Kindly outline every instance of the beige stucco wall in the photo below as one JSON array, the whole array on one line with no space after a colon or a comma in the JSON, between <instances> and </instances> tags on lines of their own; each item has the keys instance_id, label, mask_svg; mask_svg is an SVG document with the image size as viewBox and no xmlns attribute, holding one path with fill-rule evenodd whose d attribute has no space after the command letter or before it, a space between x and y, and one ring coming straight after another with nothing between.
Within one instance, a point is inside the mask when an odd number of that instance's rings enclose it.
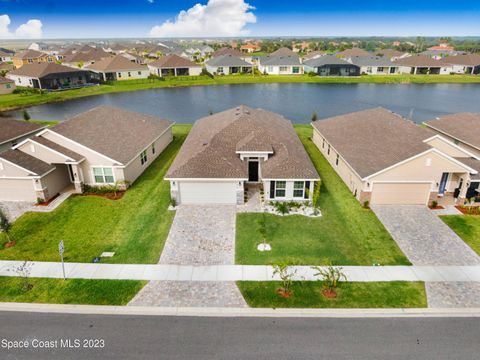
<instances>
[{"instance_id":1,"label":"beige stucco wall","mask_svg":"<svg viewBox=\"0 0 480 360\"><path fill-rule=\"evenodd\" d=\"M6 179L0 177L0 201L26 201L35 202L37 198L36 193L34 189L34 179Z\"/></svg>"},{"instance_id":2,"label":"beige stucco wall","mask_svg":"<svg viewBox=\"0 0 480 360\"><path fill-rule=\"evenodd\" d=\"M6 177L21 177L30 176L30 173L23 169L13 165L10 163L2 159L0 159L0 179Z\"/></svg>"},{"instance_id":3,"label":"beige stucco wall","mask_svg":"<svg viewBox=\"0 0 480 360\"><path fill-rule=\"evenodd\" d=\"M69 159L39 144L29 141L28 141L17 148L25 153L37 158L45 162L50 164L59 163L63 163Z\"/></svg>"},{"instance_id":4,"label":"beige stucco wall","mask_svg":"<svg viewBox=\"0 0 480 360\"><path fill-rule=\"evenodd\" d=\"M337 153L332 146L330 150L330 154L328 154L328 142L325 138L325 144L323 148L323 137L315 128L313 131L313 141L322 154L327 160L353 194L356 192L356 197L359 201L361 196L361 192L365 187L365 183L361 179L347 164L341 156L339 158L339 162L336 166L336 161Z\"/></svg>"},{"instance_id":5,"label":"beige stucco wall","mask_svg":"<svg viewBox=\"0 0 480 360\"><path fill-rule=\"evenodd\" d=\"M41 185L40 187L44 188L44 196L46 201L57 194L71 183L66 165L62 165L58 164L60 165L56 165L56 169L45 176L41 178Z\"/></svg>"},{"instance_id":6,"label":"beige stucco wall","mask_svg":"<svg viewBox=\"0 0 480 360\"><path fill-rule=\"evenodd\" d=\"M15 83L4 83L0 84L0 94L8 94L13 92L13 91L16 87Z\"/></svg>"},{"instance_id":7,"label":"beige stucco wall","mask_svg":"<svg viewBox=\"0 0 480 360\"><path fill-rule=\"evenodd\" d=\"M452 157L470 157L469 155L465 153L462 149L459 149L451 144L441 139L437 138L433 138L426 143L435 148Z\"/></svg>"},{"instance_id":8,"label":"beige stucco wall","mask_svg":"<svg viewBox=\"0 0 480 360\"><path fill-rule=\"evenodd\" d=\"M147 78L150 74L148 69L144 69L142 70L118 71L116 73L116 80L123 80L142 79ZM130 76L128 75L130 72ZM121 76L118 75L121 74Z\"/></svg>"},{"instance_id":9,"label":"beige stucco wall","mask_svg":"<svg viewBox=\"0 0 480 360\"><path fill-rule=\"evenodd\" d=\"M431 130L445 138L450 141L454 143L460 147L465 149L466 150L479 157L480 157L480 150L462 142L452 137L437 131L435 129L429 128Z\"/></svg>"}]
</instances>

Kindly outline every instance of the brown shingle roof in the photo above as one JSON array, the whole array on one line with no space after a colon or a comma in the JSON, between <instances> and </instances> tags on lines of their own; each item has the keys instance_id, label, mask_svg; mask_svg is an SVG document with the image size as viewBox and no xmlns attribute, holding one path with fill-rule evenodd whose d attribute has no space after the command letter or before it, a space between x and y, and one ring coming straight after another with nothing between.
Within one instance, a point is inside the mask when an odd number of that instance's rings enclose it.
<instances>
[{"instance_id":1,"label":"brown shingle roof","mask_svg":"<svg viewBox=\"0 0 480 360\"><path fill-rule=\"evenodd\" d=\"M375 54L378 56L383 56L388 58L399 57L405 54L405 52L403 52L393 49L380 49L375 52Z\"/></svg>"},{"instance_id":2,"label":"brown shingle roof","mask_svg":"<svg viewBox=\"0 0 480 360\"><path fill-rule=\"evenodd\" d=\"M55 168L55 166L44 162L38 159L19 150L7 150L7 151L0 153L0 157L23 168L32 172L36 175L40 176Z\"/></svg>"},{"instance_id":3,"label":"brown shingle roof","mask_svg":"<svg viewBox=\"0 0 480 360\"><path fill-rule=\"evenodd\" d=\"M76 52L73 54L66 56L64 60L65 63L72 63L92 61L97 61L106 58L111 57L111 54L101 49L92 48L90 51L86 52Z\"/></svg>"},{"instance_id":4,"label":"brown shingle roof","mask_svg":"<svg viewBox=\"0 0 480 360\"><path fill-rule=\"evenodd\" d=\"M50 74L60 73L64 73L77 72L82 70L54 63L47 63L43 63L27 64L22 66L22 67L12 71L7 75L16 75L32 77L39 78L46 76Z\"/></svg>"},{"instance_id":5,"label":"brown shingle roof","mask_svg":"<svg viewBox=\"0 0 480 360\"><path fill-rule=\"evenodd\" d=\"M382 108L375 108L367 110L351 113L317 121L312 124L322 135L356 172L363 178L432 148L422 141L432 136L431 132L396 114Z\"/></svg>"},{"instance_id":6,"label":"brown shingle roof","mask_svg":"<svg viewBox=\"0 0 480 360\"><path fill-rule=\"evenodd\" d=\"M10 79L3 77L0 76L0 84L14 83L14 81Z\"/></svg>"},{"instance_id":7,"label":"brown shingle roof","mask_svg":"<svg viewBox=\"0 0 480 360\"><path fill-rule=\"evenodd\" d=\"M462 65L467 66L479 66L480 64L480 55L476 54L462 54L460 55L450 56L440 59L439 61L446 64Z\"/></svg>"},{"instance_id":8,"label":"brown shingle roof","mask_svg":"<svg viewBox=\"0 0 480 360\"><path fill-rule=\"evenodd\" d=\"M19 59L31 59L38 58L43 56L47 56L47 54L34 50L33 50L28 49L14 55L14 58Z\"/></svg>"},{"instance_id":9,"label":"brown shingle roof","mask_svg":"<svg viewBox=\"0 0 480 360\"><path fill-rule=\"evenodd\" d=\"M233 178L246 179L248 175L247 162L241 160L236 151L250 149L268 151L273 149L273 153L266 162L262 163L262 177L266 179L272 178L281 179L319 179L318 174L294 130L290 121L275 113L261 109L254 109L244 106L240 106L197 120L181 149L167 173L167 178Z\"/></svg>"},{"instance_id":10,"label":"brown shingle roof","mask_svg":"<svg viewBox=\"0 0 480 360\"><path fill-rule=\"evenodd\" d=\"M144 65L138 64L133 62L120 55L116 55L118 56L105 58L95 62L94 64L89 65L85 67L87 69L100 71L105 72L113 72L123 70L144 70L148 68Z\"/></svg>"},{"instance_id":11,"label":"brown shingle roof","mask_svg":"<svg viewBox=\"0 0 480 360\"><path fill-rule=\"evenodd\" d=\"M396 60L395 63L401 65L416 67L443 67L446 65L436 60L429 56L425 55L414 55L412 56L411 56Z\"/></svg>"},{"instance_id":12,"label":"brown shingle roof","mask_svg":"<svg viewBox=\"0 0 480 360\"><path fill-rule=\"evenodd\" d=\"M326 55L327 53L325 51L317 50L318 51L314 51L310 52L303 57L304 60L307 60L322 56Z\"/></svg>"},{"instance_id":13,"label":"brown shingle roof","mask_svg":"<svg viewBox=\"0 0 480 360\"><path fill-rule=\"evenodd\" d=\"M473 180L479 180L480 178L480 160L479 160L475 158L456 157L455 159L469 167L477 171L477 174L471 174L470 178Z\"/></svg>"},{"instance_id":14,"label":"brown shingle roof","mask_svg":"<svg viewBox=\"0 0 480 360\"><path fill-rule=\"evenodd\" d=\"M212 57L217 57L223 55L229 55L242 58L249 55L246 55L237 49L227 48L224 47L217 50L212 54Z\"/></svg>"},{"instance_id":15,"label":"brown shingle roof","mask_svg":"<svg viewBox=\"0 0 480 360\"><path fill-rule=\"evenodd\" d=\"M5 62L0 62L0 70L6 70L10 71L14 69L14 66L11 64L9 64Z\"/></svg>"},{"instance_id":16,"label":"brown shingle roof","mask_svg":"<svg viewBox=\"0 0 480 360\"><path fill-rule=\"evenodd\" d=\"M17 120L9 118L4 118L0 117L0 144L4 143L29 134L42 129L46 127L46 126L41 125L24 121Z\"/></svg>"},{"instance_id":17,"label":"brown shingle roof","mask_svg":"<svg viewBox=\"0 0 480 360\"><path fill-rule=\"evenodd\" d=\"M294 56L298 55L291 50L291 49L284 47L283 47L279 49L270 54L271 57L284 56Z\"/></svg>"},{"instance_id":18,"label":"brown shingle roof","mask_svg":"<svg viewBox=\"0 0 480 360\"><path fill-rule=\"evenodd\" d=\"M358 57L365 56L372 56L372 54L367 51L360 48L353 48L349 49L346 49L342 51L337 53L338 56L348 58L346 57L360 56Z\"/></svg>"},{"instance_id":19,"label":"brown shingle roof","mask_svg":"<svg viewBox=\"0 0 480 360\"><path fill-rule=\"evenodd\" d=\"M125 165L136 156L173 124L173 122L156 117L108 106L100 106L75 116L50 129L51 130L104 155Z\"/></svg>"},{"instance_id":20,"label":"brown shingle roof","mask_svg":"<svg viewBox=\"0 0 480 360\"><path fill-rule=\"evenodd\" d=\"M173 54L165 56L159 58L159 59L149 63L150 66L158 68L170 68L191 67L200 67L200 65L196 64L193 62L180 56Z\"/></svg>"},{"instance_id":21,"label":"brown shingle roof","mask_svg":"<svg viewBox=\"0 0 480 360\"><path fill-rule=\"evenodd\" d=\"M83 159L85 157L81 155L52 141L51 141L44 137L40 136L35 136L30 139L33 141L43 145L64 155L71 158L75 161L79 161Z\"/></svg>"},{"instance_id":22,"label":"brown shingle roof","mask_svg":"<svg viewBox=\"0 0 480 360\"><path fill-rule=\"evenodd\" d=\"M468 144L479 149L480 149L480 113L457 113L455 114L448 115L426 122L425 124L430 127Z\"/></svg>"}]
</instances>

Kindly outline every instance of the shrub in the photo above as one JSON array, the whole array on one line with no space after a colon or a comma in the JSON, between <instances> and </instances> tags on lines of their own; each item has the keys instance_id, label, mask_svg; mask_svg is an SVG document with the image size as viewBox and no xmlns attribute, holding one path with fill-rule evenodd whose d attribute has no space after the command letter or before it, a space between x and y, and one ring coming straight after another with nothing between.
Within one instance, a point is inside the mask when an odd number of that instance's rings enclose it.
<instances>
[{"instance_id":1,"label":"shrub","mask_svg":"<svg viewBox=\"0 0 480 360\"><path fill-rule=\"evenodd\" d=\"M314 276L320 276L323 282L325 288L330 291L335 291L338 285L338 283L342 278L347 282L347 277L342 271L342 267L337 267L329 266L325 269L317 266L311 268L318 272Z\"/></svg>"},{"instance_id":2,"label":"shrub","mask_svg":"<svg viewBox=\"0 0 480 360\"><path fill-rule=\"evenodd\" d=\"M289 264L285 263L283 263L279 264L273 265L274 270L273 273L274 276L277 275L279 276L282 282L282 287L283 293L286 297L290 296L292 292L291 290L291 286L293 282L293 277L296 273L296 270L289 268Z\"/></svg>"},{"instance_id":3,"label":"shrub","mask_svg":"<svg viewBox=\"0 0 480 360\"><path fill-rule=\"evenodd\" d=\"M438 206L438 202L435 200L434 199L431 203L431 208L436 208Z\"/></svg>"},{"instance_id":4,"label":"shrub","mask_svg":"<svg viewBox=\"0 0 480 360\"><path fill-rule=\"evenodd\" d=\"M314 189L312 203L313 207L318 207L318 205L320 194L321 182L320 180L314 184Z\"/></svg>"},{"instance_id":5,"label":"shrub","mask_svg":"<svg viewBox=\"0 0 480 360\"><path fill-rule=\"evenodd\" d=\"M365 200L363 203L363 207L366 209L369 209L369 200Z\"/></svg>"},{"instance_id":6,"label":"shrub","mask_svg":"<svg viewBox=\"0 0 480 360\"><path fill-rule=\"evenodd\" d=\"M280 214L285 215L289 213L290 209L287 203L285 202L277 202L275 205L276 209Z\"/></svg>"},{"instance_id":7,"label":"shrub","mask_svg":"<svg viewBox=\"0 0 480 360\"><path fill-rule=\"evenodd\" d=\"M83 189L85 193L90 194L96 194L100 195L117 192L118 190L117 186L111 185L95 186L87 185L85 184Z\"/></svg>"},{"instance_id":8,"label":"shrub","mask_svg":"<svg viewBox=\"0 0 480 360\"><path fill-rule=\"evenodd\" d=\"M312 71L311 71L306 74L310 77L314 77L318 75L316 72Z\"/></svg>"},{"instance_id":9,"label":"shrub","mask_svg":"<svg viewBox=\"0 0 480 360\"><path fill-rule=\"evenodd\" d=\"M31 117L27 110L25 109L23 109L23 117L25 121L29 121L31 118Z\"/></svg>"},{"instance_id":10,"label":"shrub","mask_svg":"<svg viewBox=\"0 0 480 360\"><path fill-rule=\"evenodd\" d=\"M317 121L318 117L316 112L313 112L311 117L311 121L313 122Z\"/></svg>"},{"instance_id":11,"label":"shrub","mask_svg":"<svg viewBox=\"0 0 480 360\"><path fill-rule=\"evenodd\" d=\"M213 75L204 68L203 68L200 75L207 76L208 76L208 77L213 79L214 77L214 75Z\"/></svg>"},{"instance_id":12,"label":"shrub","mask_svg":"<svg viewBox=\"0 0 480 360\"><path fill-rule=\"evenodd\" d=\"M175 208L177 205L177 200L173 197L171 197L170 200L170 205Z\"/></svg>"}]
</instances>

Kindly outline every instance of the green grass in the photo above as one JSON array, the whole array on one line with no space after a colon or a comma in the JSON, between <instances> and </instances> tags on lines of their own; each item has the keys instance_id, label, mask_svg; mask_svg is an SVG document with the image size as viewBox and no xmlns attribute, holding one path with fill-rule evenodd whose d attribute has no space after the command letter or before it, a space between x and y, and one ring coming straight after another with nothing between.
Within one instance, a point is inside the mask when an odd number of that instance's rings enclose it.
<instances>
[{"instance_id":1,"label":"green grass","mask_svg":"<svg viewBox=\"0 0 480 360\"><path fill-rule=\"evenodd\" d=\"M82 97L110 93L143 90L153 88L205 85L239 84L252 83L342 83L346 84L361 83L442 83L480 83L480 77L467 75L377 75L353 77L326 77L302 75L270 75L266 76L238 75L219 76L212 79L207 77L189 78L184 79L180 77L163 81L155 80L136 80L118 81L111 85L103 85L42 94L10 94L0 95L0 111L10 110L33 105L67 100Z\"/></svg>"},{"instance_id":2,"label":"green grass","mask_svg":"<svg viewBox=\"0 0 480 360\"><path fill-rule=\"evenodd\" d=\"M41 125L45 125L49 127L51 127L56 125L61 121L47 120L29 120L28 122L37 124Z\"/></svg>"},{"instance_id":3,"label":"green grass","mask_svg":"<svg viewBox=\"0 0 480 360\"><path fill-rule=\"evenodd\" d=\"M33 285L32 289L26 292L22 290L23 279L19 278L0 277L0 302L50 303L67 304L111 305L126 305L146 283L145 281L116 280L112 280L56 279L33 278L29 279L29 283Z\"/></svg>"},{"instance_id":4,"label":"green grass","mask_svg":"<svg viewBox=\"0 0 480 360\"><path fill-rule=\"evenodd\" d=\"M249 213L237 214L236 245L236 262L240 264L273 264L283 262L312 265L319 264L326 265L331 262L340 265L371 265L376 262L385 265L406 265L410 263L372 211L361 206L310 139L313 130L307 125L296 125L295 127L322 180L319 204L323 216L319 218L309 218L301 216L291 216L283 217L270 214L266 215L267 235L267 242L272 245L272 251L260 252L256 248L261 241L258 224L259 214Z\"/></svg>"},{"instance_id":5,"label":"green grass","mask_svg":"<svg viewBox=\"0 0 480 360\"><path fill-rule=\"evenodd\" d=\"M468 215L453 215L449 216L441 216L441 219L467 243L476 253L480 255L480 216Z\"/></svg>"},{"instance_id":6,"label":"green grass","mask_svg":"<svg viewBox=\"0 0 480 360\"><path fill-rule=\"evenodd\" d=\"M236 282L249 307L264 308L422 308L427 307L427 303L424 285L422 282L378 282L356 283L351 282L341 283L337 290L337 299L327 299L322 294L322 282L294 282L292 287L293 295L288 300L276 294L276 289L282 286L280 282Z\"/></svg>"},{"instance_id":7,"label":"green grass","mask_svg":"<svg viewBox=\"0 0 480 360\"><path fill-rule=\"evenodd\" d=\"M169 183L162 179L191 127L191 125L177 125L173 128L175 139L130 188L122 199L115 201L93 196L72 196L51 213L26 213L13 224L12 233L17 243L13 248L5 249L1 245L6 242L5 235L0 234L0 260L18 259L42 261L58 261L58 241L65 240L65 262L90 262L104 251L115 251L115 257L102 259L102 262L127 263L157 263L162 250L175 213L167 210L170 199Z\"/></svg>"}]
</instances>

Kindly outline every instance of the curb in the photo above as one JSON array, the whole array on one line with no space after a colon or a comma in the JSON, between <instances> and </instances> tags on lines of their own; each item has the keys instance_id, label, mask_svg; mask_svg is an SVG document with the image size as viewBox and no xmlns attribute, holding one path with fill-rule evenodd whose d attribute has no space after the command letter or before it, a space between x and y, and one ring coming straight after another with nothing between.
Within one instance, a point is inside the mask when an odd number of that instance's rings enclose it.
<instances>
[{"instance_id":1,"label":"curb","mask_svg":"<svg viewBox=\"0 0 480 360\"><path fill-rule=\"evenodd\" d=\"M0 303L0 311L19 312L52 313L93 315L125 315L148 316L180 316L203 317L278 317L301 318L418 318L441 317L480 317L480 308L412 308L406 309L402 308L396 309L281 309L259 308L226 308L174 307L155 307L121 306L75 305L16 303L6 303Z\"/></svg>"}]
</instances>

